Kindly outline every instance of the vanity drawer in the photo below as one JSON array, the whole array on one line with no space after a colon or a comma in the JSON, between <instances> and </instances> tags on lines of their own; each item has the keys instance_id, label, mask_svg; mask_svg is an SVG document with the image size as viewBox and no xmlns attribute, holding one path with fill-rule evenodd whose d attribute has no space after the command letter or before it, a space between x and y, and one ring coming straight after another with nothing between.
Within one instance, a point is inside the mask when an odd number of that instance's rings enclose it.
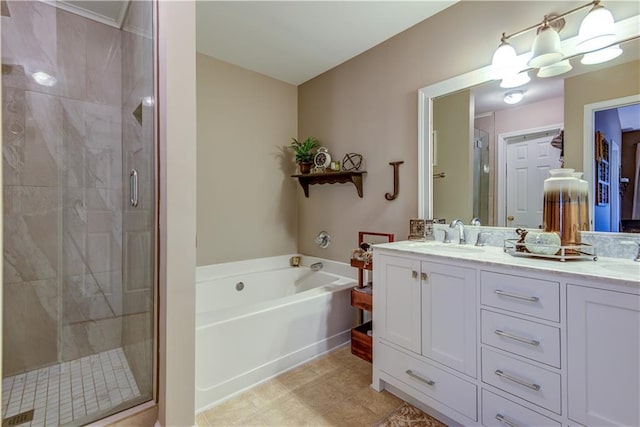
<instances>
[{"instance_id":1,"label":"vanity drawer","mask_svg":"<svg viewBox=\"0 0 640 427\"><path fill-rule=\"evenodd\" d=\"M560 427L562 424L516 403L487 391L482 389L482 425L490 427L506 427L514 425L522 427L529 426L539 426Z\"/></svg>"},{"instance_id":2,"label":"vanity drawer","mask_svg":"<svg viewBox=\"0 0 640 427\"><path fill-rule=\"evenodd\" d=\"M561 382L560 375L501 354L482 348L482 381L556 413L561 414Z\"/></svg>"},{"instance_id":3,"label":"vanity drawer","mask_svg":"<svg viewBox=\"0 0 640 427\"><path fill-rule=\"evenodd\" d=\"M560 369L560 329L555 327L545 325L481 309L482 332L481 337L482 343L544 363Z\"/></svg>"},{"instance_id":4,"label":"vanity drawer","mask_svg":"<svg viewBox=\"0 0 640 427\"><path fill-rule=\"evenodd\" d=\"M559 322L560 314L560 306L559 283L555 282L513 275L481 271L481 304L552 321Z\"/></svg>"},{"instance_id":5,"label":"vanity drawer","mask_svg":"<svg viewBox=\"0 0 640 427\"><path fill-rule=\"evenodd\" d=\"M451 374L383 344L378 343L374 345L381 347L376 349L376 363L383 371L422 393L427 395L471 419L477 422L476 386Z\"/></svg>"}]
</instances>

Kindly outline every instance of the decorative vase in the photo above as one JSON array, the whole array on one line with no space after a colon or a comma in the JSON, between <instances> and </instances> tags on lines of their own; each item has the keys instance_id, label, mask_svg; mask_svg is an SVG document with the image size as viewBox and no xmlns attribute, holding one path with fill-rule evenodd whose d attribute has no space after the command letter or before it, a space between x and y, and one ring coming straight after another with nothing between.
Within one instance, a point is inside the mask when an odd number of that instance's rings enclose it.
<instances>
[{"instance_id":1,"label":"decorative vase","mask_svg":"<svg viewBox=\"0 0 640 427\"><path fill-rule=\"evenodd\" d=\"M309 174L313 165L313 163L309 162L306 162L302 163L297 164L299 165L300 173L303 174Z\"/></svg>"}]
</instances>

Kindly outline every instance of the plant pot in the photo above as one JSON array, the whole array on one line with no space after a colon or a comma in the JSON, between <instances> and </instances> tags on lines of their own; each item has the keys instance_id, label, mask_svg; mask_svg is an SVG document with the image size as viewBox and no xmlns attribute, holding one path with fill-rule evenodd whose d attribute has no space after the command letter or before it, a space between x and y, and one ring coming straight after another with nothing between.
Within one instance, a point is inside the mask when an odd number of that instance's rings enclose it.
<instances>
[{"instance_id":1,"label":"plant pot","mask_svg":"<svg viewBox=\"0 0 640 427\"><path fill-rule=\"evenodd\" d=\"M300 173L303 174L309 174L311 170L313 163L309 162L305 162L307 163L299 163L298 166L299 164Z\"/></svg>"}]
</instances>

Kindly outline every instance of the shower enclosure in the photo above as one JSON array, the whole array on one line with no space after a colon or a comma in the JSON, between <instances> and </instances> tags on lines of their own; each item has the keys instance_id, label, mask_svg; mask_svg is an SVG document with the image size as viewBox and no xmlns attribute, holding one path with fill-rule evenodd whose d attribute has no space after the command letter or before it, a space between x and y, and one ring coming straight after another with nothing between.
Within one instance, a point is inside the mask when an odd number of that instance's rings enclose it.
<instances>
[{"instance_id":1,"label":"shower enclosure","mask_svg":"<svg viewBox=\"0 0 640 427\"><path fill-rule=\"evenodd\" d=\"M489 133L485 131L476 128L474 129L473 150L473 216L479 218L483 225L490 224L489 211L489 205L490 197L489 192L490 176L489 153L490 155L489 138Z\"/></svg>"},{"instance_id":2,"label":"shower enclosure","mask_svg":"<svg viewBox=\"0 0 640 427\"><path fill-rule=\"evenodd\" d=\"M2 0L2 76L3 232L2 425L48 426L82 425L154 398L156 327L155 301L156 265L156 159L154 92L154 6L152 1L46 2Z\"/></svg>"}]
</instances>

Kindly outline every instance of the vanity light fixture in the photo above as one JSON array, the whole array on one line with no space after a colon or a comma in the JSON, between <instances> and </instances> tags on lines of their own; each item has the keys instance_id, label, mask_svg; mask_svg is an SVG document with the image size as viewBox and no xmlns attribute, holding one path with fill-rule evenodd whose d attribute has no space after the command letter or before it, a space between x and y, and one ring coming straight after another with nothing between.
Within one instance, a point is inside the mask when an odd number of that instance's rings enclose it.
<instances>
[{"instance_id":1,"label":"vanity light fixture","mask_svg":"<svg viewBox=\"0 0 640 427\"><path fill-rule=\"evenodd\" d=\"M524 97L524 92L521 90L514 90L516 91L511 91L506 93L504 97L504 102L508 104L516 104L520 102Z\"/></svg>"},{"instance_id":2,"label":"vanity light fixture","mask_svg":"<svg viewBox=\"0 0 640 427\"><path fill-rule=\"evenodd\" d=\"M613 59L621 54L622 50L616 42L615 25L611 12L601 5L599 0L594 0L558 15L545 15L542 21L511 34L502 33L499 46L492 58L492 74L494 78L503 80L502 87L508 87L517 74L528 67L540 69L537 75L541 77L549 77L558 75L573 69L568 60L579 54L584 54L582 64L595 64ZM566 23L564 18L588 7L592 7L581 23L578 38L578 52L571 52L567 54L562 51L559 34ZM532 30L537 30L537 34L534 40L531 55L525 66L519 63L518 56L508 41L512 38L526 33Z\"/></svg>"}]
</instances>

